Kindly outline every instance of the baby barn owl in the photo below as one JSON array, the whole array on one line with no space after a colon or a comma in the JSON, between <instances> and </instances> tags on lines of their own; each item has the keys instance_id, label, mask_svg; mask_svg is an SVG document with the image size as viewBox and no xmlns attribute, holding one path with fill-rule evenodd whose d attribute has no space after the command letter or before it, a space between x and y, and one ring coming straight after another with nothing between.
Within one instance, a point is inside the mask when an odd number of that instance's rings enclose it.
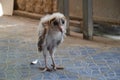
<instances>
[{"instance_id":1,"label":"baby barn owl","mask_svg":"<svg viewBox=\"0 0 120 80\"><path fill-rule=\"evenodd\" d=\"M43 68L43 72L47 71L51 71L52 70L48 68L47 63L47 55L49 52L52 61L52 65L50 66L52 66L54 70L58 69L61 67L57 67L54 60L54 54L56 50L56 48L60 45L58 44L62 43L66 33L66 26L67 22L65 16L63 14L59 13L54 13L50 15L47 15L41 18L38 29L38 38L39 36L38 43L38 50L39 52L43 52L44 60L45 64L45 68ZM37 63L37 61L39 60L36 60L31 63L33 64Z\"/></svg>"}]
</instances>

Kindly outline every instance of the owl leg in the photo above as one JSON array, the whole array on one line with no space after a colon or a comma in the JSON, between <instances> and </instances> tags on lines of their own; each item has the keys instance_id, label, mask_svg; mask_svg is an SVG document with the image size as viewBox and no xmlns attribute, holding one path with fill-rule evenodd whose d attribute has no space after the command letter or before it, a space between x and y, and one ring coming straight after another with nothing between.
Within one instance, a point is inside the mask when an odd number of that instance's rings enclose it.
<instances>
[{"instance_id":1,"label":"owl leg","mask_svg":"<svg viewBox=\"0 0 120 80\"><path fill-rule=\"evenodd\" d=\"M54 70L60 69L64 69L63 68L62 66L56 66L54 58L55 49L49 51L50 53L50 54L52 61L52 65L50 66L52 66Z\"/></svg>"},{"instance_id":2,"label":"owl leg","mask_svg":"<svg viewBox=\"0 0 120 80\"><path fill-rule=\"evenodd\" d=\"M53 69L56 70L56 66L54 58L55 49L51 49L53 50L49 50L50 56L51 56L52 64Z\"/></svg>"},{"instance_id":3,"label":"owl leg","mask_svg":"<svg viewBox=\"0 0 120 80\"><path fill-rule=\"evenodd\" d=\"M50 71L52 70L48 68L47 63L47 50L43 50L43 54L44 58L45 66L44 68L40 67L40 69L43 71L41 72Z\"/></svg>"}]
</instances>

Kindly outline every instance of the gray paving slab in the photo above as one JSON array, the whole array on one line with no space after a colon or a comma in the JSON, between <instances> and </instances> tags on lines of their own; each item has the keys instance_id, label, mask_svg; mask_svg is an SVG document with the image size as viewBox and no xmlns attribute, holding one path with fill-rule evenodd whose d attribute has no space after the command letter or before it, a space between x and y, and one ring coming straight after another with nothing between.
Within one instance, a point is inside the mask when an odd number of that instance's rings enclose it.
<instances>
[{"instance_id":1,"label":"gray paving slab","mask_svg":"<svg viewBox=\"0 0 120 80\"><path fill-rule=\"evenodd\" d=\"M63 65L65 69L56 71L41 73L39 67L44 65L43 63L43 59L42 54L38 53L36 44L37 42L37 35L36 31L39 21L37 20L33 20L28 18L24 18L16 16L4 16L0 18L0 80L120 80L120 50L119 41L117 41L105 39L102 41L106 40L107 42L99 43L95 41L92 41L94 42L82 40L81 38L77 38L72 36L66 38L64 43L57 49L55 60L57 65ZM30 62L38 57L40 61L40 66L39 64L35 65L30 65ZM49 59L49 64L50 66L51 62ZM98 39L99 38L95 39L98 40Z\"/></svg>"}]
</instances>

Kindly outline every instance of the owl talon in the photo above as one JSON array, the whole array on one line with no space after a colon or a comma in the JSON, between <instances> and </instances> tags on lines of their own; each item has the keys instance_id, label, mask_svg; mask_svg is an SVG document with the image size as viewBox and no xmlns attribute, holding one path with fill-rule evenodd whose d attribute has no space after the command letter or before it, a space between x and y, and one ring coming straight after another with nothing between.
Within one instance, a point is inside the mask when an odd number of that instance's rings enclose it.
<instances>
[{"instance_id":1,"label":"owl talon","mask_svg":"<svg viewBox=\"0 0 120 80\"><path fill-rule=\"evenodd\" d=\"M65 67L59 66L51 65L55 71L58 70L63 70L64 68Z\"/></svg>"},{"instance_id":2,"label":"owl talon","mask_svg":"<svg viewBox=\"0 0 120 80\"><path fill-rule=\"evenodd\" d=\"M40 70L43 70L40 72L46 72L47 71L51 72L52 70L47 67L43 68L40 67Z\"/></svg>"},{"instance_id":3,"label":"owl talon","mask_svg":"<svg viewBox=\"0 0 120 80\"><path fill-rule=\"evenodd\" d=\"M55 70L56 72L57 68L58 67L51 65L53 66L53 70Z\"/></svg>"}]
</instances>

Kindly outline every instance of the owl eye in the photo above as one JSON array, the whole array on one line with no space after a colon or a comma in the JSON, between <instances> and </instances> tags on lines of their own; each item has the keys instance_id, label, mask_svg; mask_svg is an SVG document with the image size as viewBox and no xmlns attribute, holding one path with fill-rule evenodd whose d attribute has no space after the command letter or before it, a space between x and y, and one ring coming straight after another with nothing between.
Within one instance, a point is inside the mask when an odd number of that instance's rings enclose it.
<instances>
[{"instance_id":1,"label":"owl eye","mask_svg":"<svg viewBox=\"0 0 120 80\"><path fill-rule=\"evenodd\" d=\"M62 18L61 21L63 25L65 22Z\"/></svg>"},{"instance_id":2,"label":"owl eye","mask_svg":"<svg viewBox=\"0 0 120 80\"><path fill-rule=\"evenodd\" d=\"M54 26L58 26L59 23L56 21L54 21L53 24Z\"/></svg>"}]
</instances>

